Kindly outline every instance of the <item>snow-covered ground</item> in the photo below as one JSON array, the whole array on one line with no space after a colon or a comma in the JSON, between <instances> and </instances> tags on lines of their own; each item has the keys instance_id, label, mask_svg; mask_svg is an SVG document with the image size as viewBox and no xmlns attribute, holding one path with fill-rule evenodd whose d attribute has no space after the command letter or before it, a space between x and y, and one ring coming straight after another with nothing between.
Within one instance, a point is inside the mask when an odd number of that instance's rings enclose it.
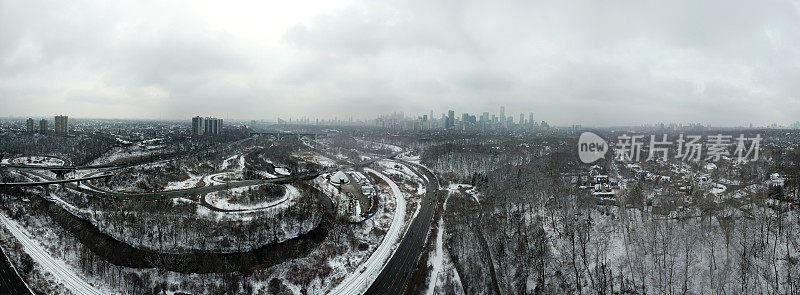
<instances>
[{"instance_id":1,"label":"snow-covered ground","mask_svg":"<svg viewBox=\"0 0 800 295\"><path fill-rule=\"evenodd\" d=\"M292 185L285 185L285 192L283 196L277 199L272 201L246 205L229 203L228 198L224 197L217 193L211 193L206 197L206 201L213 206L225 210L260 210L273 207L292 199L297 199L300 195L299 189ZM236 193L247 189L247 187L238 188L229 190L229 193Z\"/></svg>"},{"instance_id":2,"label":"snow-covered ground","mask_svg":"<svg viewBox=\"0 0 800 295\"><path fill-rule=\"evenodd\" d=\"M201 175L193 175L191 173L188 179L182 181L170 182L165 186L164 190L168 191L173 190L177 190L193 188L208 185L208 183L204 180L205 176Z\"/></svg>"},{"instance_id":3,"label":"snow-covered ground","mask_svg":"<svg viewBox=\"0 0 800 295\"><path fill-rule=\"evenodd\" d=\"M56 158L44 156L26 156L24 157L19 157L9 160L8 163L20 165L41 166L61 166L67 164L63 160Z\"/></svg>"},{"instance_id":4,"label":"snow-covered ground","mask_svg":"<svg viewBox=\"0 0 800 295\"><path fill-rule=\"evenodd\" d=\"M480 202L480 194L475 188L470 185L466 184L465 184L452 183L448 185L447 190L451 192L455 192L459 191L463 189L465 193L469 194L476 202Z\"/></svg>"},{"instance_id":5,"label":"snow-covered ground","mask_svg":"<svg viewBox=\"0 0 800 295\"><path fill-rule=\"evenodd\" d=\"M713 183L710 192L713 194L718 195L726 191L727 189L727 187L725 185L717 183Z\"/></svg>"},{"instance_id":6,"label":"snow-covered ground","mask_svg":"<svg viewBox=\"0 0 800 295\"><path fill-rule=\"evenodd\" d=\"M38 242L31 239L29 233L15 222L6 217L4 214L0 214L0 221L20 242L23 246L26 253L38 264L53 276L68 289L76 294L106 294L109 292L103 292L87 282L81 277L69 266L65 262L50 255Z\"/></svg>"},{"instance_id":7,"label":"snow-covered ground","mask_svg":"<svg viewBox=\"0 0 800 295\"><path fill-rule=\"evenodd\" d=\"M117 160L122 159L136 157L141 157L148 156L154 153L160 149L164 148L164 145L149 145L144 147L136 145L131 147L115 147L110 150L100 157L94 160L89 164L93 165L97 165L111 163Z\"/></svg>"},{"instance_id":8,"label":"snow-covered ground","mask_svg":"<svg viewBox=\"0 0 800 295\"><path fill-rule=\"evenodd\" d=\"M316 153L313 153L312 156L311 161L312 161L326 167L333 167L337 166L336 162L333 160L325 156L320 155Z\"/></svg>"},{"instance_id":9,"label":"snow-covered ground","mask_svg":"<svg viewBox=\"0 0 800 295\"><path fill-rule=\"evenodd\" d=\"M391 224L382 242L364 264L358 267L359 271L352 274L344 280L329 293L331 294L362 294L377 277L385 264L393 254L396 249L397 244L404 227L404 219L406 203L405 199L397 184L393 182L390 178L379 172L366 167L365 171L373 173L390 185L393 195L397 204Z\"/></svg>"},{"instance_id":10,"label":"snow-covered ground","mask_svg":"<svg viewBox=\"0 0 800 295\"><path fill-rule=\"evenodd\" d=\"M404 160L410 162L418 164L420 164L421 160L421 156L419 155L410 155L410 152L406 152L399 155L398 154L398 159Z\"/></svg>"},{"instance_id":11,"label":"snow-covered ground","mask_svg":"<svg viewBox=\"0 0 800 295\"><path fill-rule=\"evenodd\" d=\"M366 147L375 148L386 149L390 150L395 153L403 152L403 148L395 145L384 143L373 141L358 139L356 139L356 141L366 146Z\"/></svg>"},{"instance_id":12,"label":"snow-covered ground","mask_svg":"<svg viewBox=\"0 0 800 295\"><path fill-rule=\"evenodd\" d=\"M442 286L448 281L454 282L457 293L463 293L463 288L461 284L461 280L453 262L450 258L446 248L444 248L444 235L445 233L444 220L443 216L439 218L437 234L435 240L435 246L433 250L430 254L428 263L431 267L431 271L428 278L428 284L426 294L430 295L440 293L445 293L446 291L436 289L437 286ZM443 206L443 212L446 211L448 198L450 197L446 197Z\"/></svg>"},{"instance_id":13,"label":"snow-covered ground","mask_svg":"<svg viewBox=\"0 0 800 295\"><path fill-rule=\"evenodd\" d=\"M242 155L236 154L238 155L234 155L224 160L223 161L220 167L223 170L228 168L235 164L235 163L238 164L237 159L237 158L241 156Z\"/></svg>"}]
</instances>

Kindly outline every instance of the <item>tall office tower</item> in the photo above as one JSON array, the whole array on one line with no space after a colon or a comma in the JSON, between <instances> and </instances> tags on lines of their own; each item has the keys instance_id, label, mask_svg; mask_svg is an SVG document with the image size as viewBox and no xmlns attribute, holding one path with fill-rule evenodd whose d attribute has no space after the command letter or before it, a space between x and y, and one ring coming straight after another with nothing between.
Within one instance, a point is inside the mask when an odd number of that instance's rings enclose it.
<instances>
[{"instance_id":1,"label":"tall office tower","mask_svg":"<svg viewBox=\"0 0 800 295\"><path fill-rule=\"evenodd\" d=\"M481 116L480 122L480 126L481 130L485 131L489 122L490 118L489 116L489 112L483 112L483 114Z\"/></svg>"},{"instance_id":2,"label":"tall office tower","mask_svg":"<svg viewBox=\"0 0 800 295\"><path fill-rule=\"evenodd\" d=\"M505 123L506 118L505 115L505 110L504 106L501 106L500 109L500 117L501 123Z\"/></svg>"},{"instance_id":3,"label":"tall office tower","mask_svg":"<svg viewBox=\"0 0 800 295\"><path fill-rule=\"evenodd\" d=\"M433 129L434 114L432 109L429 116L430 120L428 124L429 129Z\"/></svg>"},{"instance_id":4,"label":"tall office tower","mask_svg":"<svg viewBox=\"0 0 800 295\"><path fill-rule=\"evenodd\" d=\"M32 118L28 118L26 122L26 131L29 133L33 133L35 132L34 125L34 121Z\"/></svg>"},{"instance_id":5,"label":"tall office tower","mask_svg":"<svg viewBox=\"0 0 800 295\"><path fill-rule=\"evenodd\" d=\"M534 123L534 117L532 112L530 112L529 115L529 119L528 124L529 122L530 127L533 127Z\"/></svg>"},{"instance_id":6,"label":"tall office tower","mask_svg":"<svg viewBox=\"0 0 800 295\"><path fill-rule=\"evenodd\" d=\"M41 119L39 123L39 133L42 134L46 134L47 132L47 120L45 119Z\"/></svg>"},{"instance_id":7,"label":"tall office tower","mask_svg":"<svg viewBox=\"0 0 800 295\"><path fill-rule=\"evenodd\" d=\"M60 116L55 116L55 133L61 135L66 135L68 132L68 117L63 115L58 115Z\"/></svg>"},{"instance_id":8,"label":"tall office tower","mask_svg":"<svg viewBox=\"0 0 800 295\"><path fill-rule=\"evenodd\" d=\"M203 117L197 116L192 118L192 135L195 136L199 136L203 135L205 130Z\"/></svg>"},{"instance_id":9,"label":"tall office tower","mask_svg":"<svg viewBox=\"0 0 800 295\"><path fill-rule=\"evenodd\" d=\"M519 117L519 124L522 125L524 124L524 115L522 112Z\"/></svg>"},{"instance_id":10,"label":"tall office tower","mask_svg":"<svg viewBox=\"0 0 800 295\"><path fill-rule=\"evenodd\" d=\"M445 128L448 129L454 127L454 122L455 124L454 117L454 112L453 110L449 110L446 124Z\"/></svg>"}]
</instances>

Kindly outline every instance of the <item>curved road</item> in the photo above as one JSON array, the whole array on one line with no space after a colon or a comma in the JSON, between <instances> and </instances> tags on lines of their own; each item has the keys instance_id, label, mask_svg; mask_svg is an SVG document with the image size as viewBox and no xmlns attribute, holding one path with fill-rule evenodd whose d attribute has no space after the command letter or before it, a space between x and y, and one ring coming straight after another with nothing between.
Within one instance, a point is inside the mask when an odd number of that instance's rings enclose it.
<instances>
[{"instance_id":1,"label":"curved road","mask_svg":"<svg viewBox=\"0 0 800 295\"><path fill-rule=\"evenodd\" d=\"M423 181L426 188L426 192L420 204L421 206L420 211L409 227L396 251L379 275L369 288L365 294L403 294L411 274L424 248L425 241L432 223L432 218L437 207L436 195L439 189L438 183L434 175L425 168L413 163L397 160L412 169ZM419 171L426 176L421 175Z\"/></svg>"}]
</instances>

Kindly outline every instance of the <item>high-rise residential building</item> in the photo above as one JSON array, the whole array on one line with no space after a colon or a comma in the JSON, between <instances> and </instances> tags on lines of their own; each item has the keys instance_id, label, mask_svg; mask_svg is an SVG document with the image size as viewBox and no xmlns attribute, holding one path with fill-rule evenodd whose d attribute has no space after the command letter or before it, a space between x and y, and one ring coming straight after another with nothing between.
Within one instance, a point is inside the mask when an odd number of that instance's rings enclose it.
<instances>
[{"instance_id":1,"label":"high-rise residential building","mask_svg":"<svg viewBox=\"0 0 800 295\"><path fill-rule=\"evenodd\" d=\"M35 131L34 121L32 118L28 118L26 122L26 131L29 133L34 133Z\"/></svg>"},{"instance_id":2,"label":"high-rise residential building","mask_svg":"<svg viewBox=\"0 0 800 295\"><path fill-rule=\"evenodd\" d=\"M39 123L39 133L42 134L46 134L47 132L47 120L45 119L41 119Z\"/></svg>"},{"instance_id":3,"label":"high-rise residential building","mask_svg":"<svg viewBox=\"0 0 800 295\"><path fill-rule=\"evenodd\" d=\"M192 135L195 136L199 136L203 135L205 130L203 117L197 116L192 118Z\"/></svg>"},{"instance_id":4,"label":"high-rise residential building","mask_svg":"<svg viewBox=\"0 0 800 295\"><path fill-rule=\"evenodd\" d=\"M66 135L68 132L68 117L63 115L58 115L60 116L55 116L55 133L61 135Z\"/></svg>"},{"instance_id":5,"label":"high-rise residential building","mask_svg":"<svg viewBox=\"0 0 800 295\"><path fill-rule=\"evenodd\" d=\"M206 117L204 121L204 134L213 135L221 134L221 133L223 126L223 121L222 119Z\"/></svg>"}]
</instances>

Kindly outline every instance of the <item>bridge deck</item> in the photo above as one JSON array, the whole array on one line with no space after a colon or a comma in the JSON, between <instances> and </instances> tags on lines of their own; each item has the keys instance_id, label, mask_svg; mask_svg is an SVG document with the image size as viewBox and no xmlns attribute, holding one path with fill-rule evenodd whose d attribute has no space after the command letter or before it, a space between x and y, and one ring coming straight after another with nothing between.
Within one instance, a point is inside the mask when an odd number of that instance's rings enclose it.
<instances>
[{"instance_id":1,"label":"bridge deck","mask_svg":"<svg viewBox=\"0 0 800 295\"><path fill-rule=\"evenodd\" d=\"M107 174L105 175L101 175L82 178L70 179L57 180L37 182L26 182L4 183L0 183L0 187L7 186L18 186L16 187L25 186L39 186L44 185L59 184L91 180L96 179L106 178L111 176L111 174Z\"/></svg>"}]
</instances>

